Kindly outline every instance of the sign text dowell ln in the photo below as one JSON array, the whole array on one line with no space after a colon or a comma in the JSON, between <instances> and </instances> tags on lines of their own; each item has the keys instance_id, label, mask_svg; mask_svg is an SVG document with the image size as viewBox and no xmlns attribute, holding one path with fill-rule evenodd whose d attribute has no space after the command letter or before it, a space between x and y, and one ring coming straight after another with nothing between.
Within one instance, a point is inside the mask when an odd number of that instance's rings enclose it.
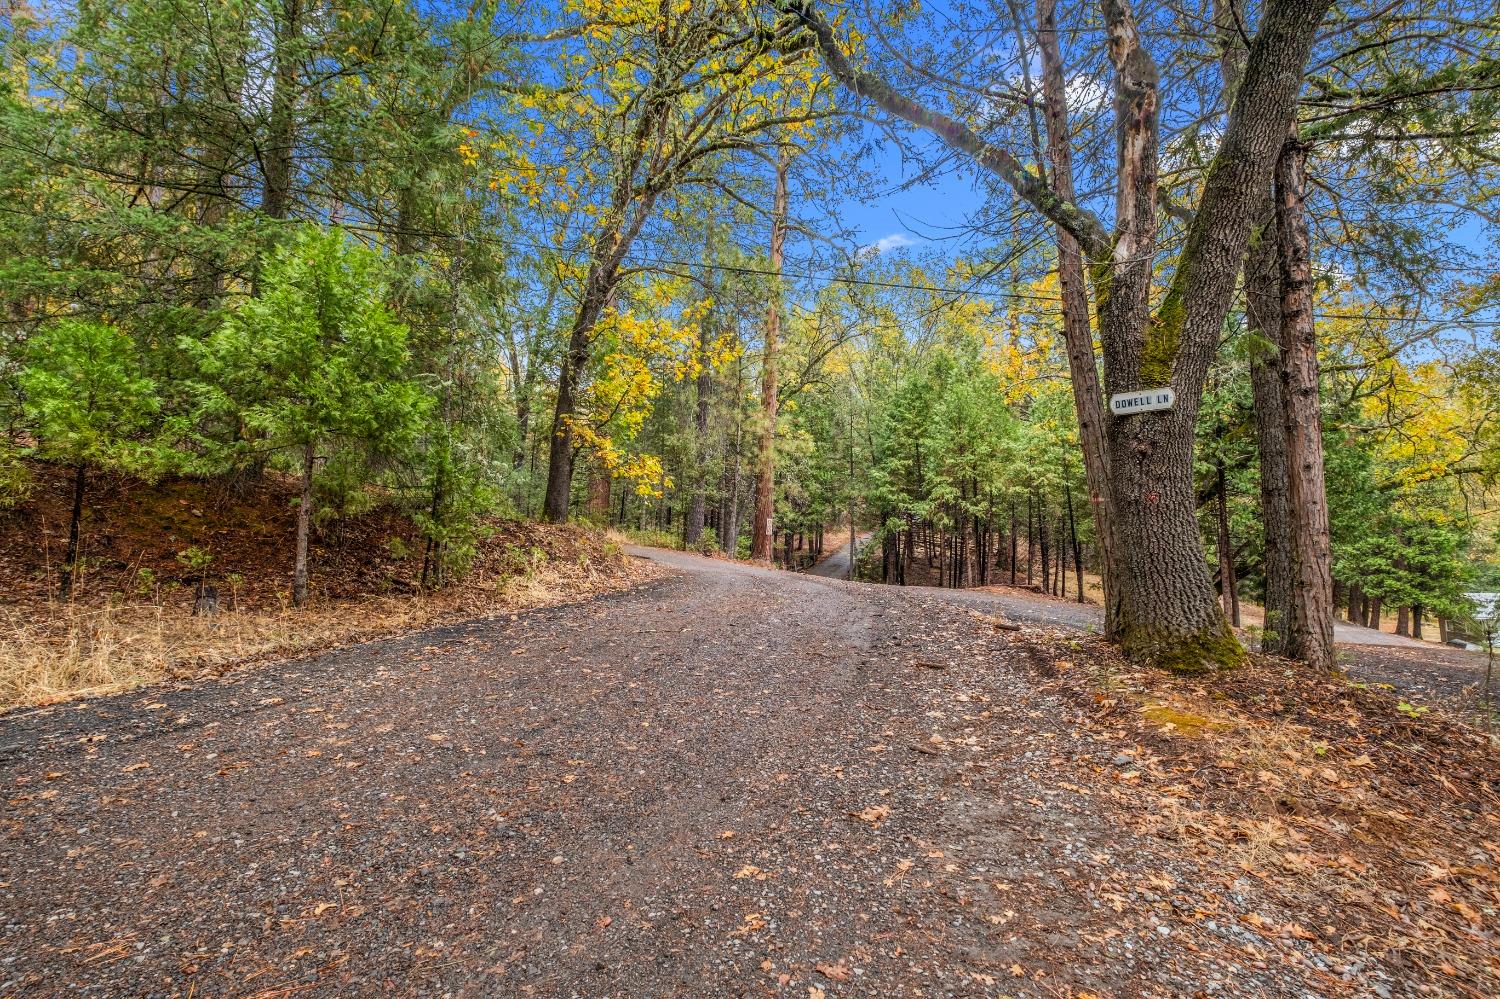
<instances>
[{"instance_id":1,"label":"sign text dowell ln","mask_svg":"<svg viewBox=\"0 0 1500 999\"><path fill-rule=\"evenodd\" d=\"M1138 413L1172 409L1175 403L1175 391L1170 387L1163 387L1116 394L1110 397L1110 409L1117 416L1131 415Z\"/></svg>"}]
</instances>

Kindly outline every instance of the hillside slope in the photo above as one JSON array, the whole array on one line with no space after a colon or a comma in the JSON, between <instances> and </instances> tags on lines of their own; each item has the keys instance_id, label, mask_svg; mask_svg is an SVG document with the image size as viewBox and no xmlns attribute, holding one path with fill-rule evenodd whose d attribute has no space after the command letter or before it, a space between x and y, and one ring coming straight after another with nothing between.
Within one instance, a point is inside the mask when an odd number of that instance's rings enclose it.
<instances>
[{"instance_id":1,"label":"hillside slope","mask_svg":"<svg viewBox=\"0 0 1500 999\"><path fill-rule=\"evenodd\" d=\"M9 636L0 645L0 706L43 703L80 692L117 689L166 677L190 676L444 621L567 600L626 585L651 572L595 530L498 519L490 522L471 567L452 584L434 592L421 592L422 540L414 524L387 508L326 524L312 545L312 606L302 612L290 610L295 494L290 483L271 473L250 490L216 480L169 478L152 485L124 477L99 477L89 488L82 533L82 572L71 601L59 601L57 581L67 539L71 493L67 471L36 465L36 487L26 505L0 514L0 624ZM193 614L200 584L217 590L219 614Z\"/></svg>"}]
</instances>

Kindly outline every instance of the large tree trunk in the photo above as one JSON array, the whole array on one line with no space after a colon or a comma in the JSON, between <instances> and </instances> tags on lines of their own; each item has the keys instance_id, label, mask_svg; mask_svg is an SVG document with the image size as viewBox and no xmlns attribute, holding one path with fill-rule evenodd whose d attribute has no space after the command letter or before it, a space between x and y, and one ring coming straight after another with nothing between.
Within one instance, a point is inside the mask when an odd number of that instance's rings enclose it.
<instances>
[{"instance_id":1,"label":"large tree trunk","mask_svg":"<svg viewBox=\"0 0 1500 999\"><path fill-rule=\"evenodd\" d=\"M566 351L560 364L542 519L556 523L566 522L570 511L574 452L572 418L576 415L577 396L589 357L597 324L610 304L620 277L622 263L645 223L652 215L657 193L638 195L622 180L612 196L610 218L591 235L592 256Z\"/></svg>"},{"instance_id":2,"label":"large tree trunk","mask_svg":"<svg viewBox=\"0 0 1500 999\"><path fill-rule=\"evenodd\" d=\"M590 466L587 484L588 488L587 511L589 519L600 524L606 524L609 518L613 478L610 471L599 462L592 462Z\"/></svg>"},{"instance_id":3,"label":"large tree trunk","mask_svg":"<svg viewBox=\"0 0 1500 999\"><path fill-rule=\"evenodd\" d=\"M781 310L782 306L780 281L788 212L788 177L791 155L791 146L782 143L778 150L770 234L770 265L773 283L772 300L768 305L762 363L761 422L756 471L751 553L751 558L771 560L774 540L774 450L778 408L777 372Z\"/></svg>"},{"instance_id":4,"label":"large tree trunk","mask_svg":"<svg viewBox=\"0 0 1500 999\"><path fill-rule=\"evenodd\" d=\"M1293 614L1294 561L1287 453L1286 414L1282 380L1282 355L1277 345L1280 339L1280 282L1275 224L1268 195L1263 215L1265 222L1258 235L1253 236L1245 267L1245 292L1248 329L1256 342L1251 345L1250 372L1259 461L1265 584L1265 617L1262 642L1264 652L1286 655Z\"/></svg>"},{"instance_id":5,"label":"large tree trunk","mask_svg":"<svg viewBox=\"0 0 1500 999\"><path fill-rule=\"evenodd\" d=\"M1281 374L1286 411L1285 428L1296 581L1286 655L1315 666L1332 670L1334 662L1330 535L1324 473L1317 346L1312 309L1312 283L1309 230L1304 206L1306 147L1293 136L1284 143L1275 170L1277 233L1281 265L1282 303L1279 344L1283 359Z\"/></svg>"},{"instance_id":6,"label":"large tree trunk","mask_svg":"<svg viewBox=\"0 0 1500 999\"><path fill-rule=\"evenodd\" d=\"M313 496L315 457L314 446L310 443L304 447L300 500L297 513L295 561L293 585L293 603L296 608L304 607L308 601L309 581L309 553L310 519Z\"/></svg>"},{"instance_id":7,"label":"large tree trunk","mask_svg":"<svg viewBox=\"0 0 1500 999\"><path fill-rule=\"evenodd\" d=\"M1056 234L1064 336L1086 479L1100 550L1099 570L1104 590L1104 635L1113 642L1118 630L1118 607L1112 597L1117 591L1114 535L1109 496L1109 466L1102 391L1100 383L1084 275L1083 255L1077 240L1059 224ZM1070 202L1075 199L1064 69L1057 34L1055 11L1056 0L1037 0L1037 35L1040 48L1048 159L1051 165L1053 187L1058 196Z\"/></svg>"},{"instance_id":8,"label":"large tree trunk","mask_svg":"<svg viewBox=\"0 0 1500 999\"><path fill-rule=\"evenodd\" d=\"M548 473L544 497L543 520L555 523L566 522L570 512L574 455L574 433L571 421L576 412L577 398L583 372L587 364L596 326L608 303L618 279L618 261L624 255L621 248L606 261L598 260L591 265L581 302L572 327L567 350L561 361L549 451ZM617 244L625 240L616 233L613 237Z\"/></svg>"},{"instance_id":9,"label":"large tree trunk","mask_svg":"<svg viewBox=\"0 0 1500 999\"><path fill-rule=\"evenodd\" d=\"M1195 424L1208 368L1217 352L1224 320L1238 279L1257 193L1269 185L1277 153L1293 121L1297 97L1314 36L1332 0L1268 0L1218 149L1210 166L1167 292L1155 317L1151 313L1156 237L1159 90L1156 64L1140 38L1127 0L1103 0L1102 11L1115 78L1118 172L1113 234L1093 214L1065 198L1003 146L987 141L960 121L916 103L879 77L853 67L829 24L804 0L779 0L810 29L827 66L845 86L945 140L1010 185L1035 210L1076 238L1090 260L1105 364L1105 388L1112 393L1171 385L1177 396L1175 410L1106 418L1111 533L1115 546L1117 640L1129 658L1176 670L1195 671L1233 665L1244 657L1212 590L1198 528L1192 479Z\"/></svg>"},{"instance_id":10,"label":"large tree trunk","mask_svg":"<svg viewBox=\"0 0 1500 999\"><path fill-rule=\"evenodd\" d=\"M1223 139L1205 179L1204 190L1167 291L1155 316L1149 316L1155 224L1156 67L1136 38L1134 24L1122 0L1106 0L1105 12L1116 75L1116 112L1119 123L1120 174L1116 205L1116 234L1109 258L1095 265L1107 282L1099 306L1108 392L1171 386L1179 402L1174 410L1110 418L1109 425L1111 481L1121 565L1122 648L1130 658L1185 672L1236 664L1244 655L1212 590L1198 534L1192 478L1195 423L1208 368L1216 355L1224 318L1238 278L1256 196L1270 181L1278 150L1291 123L1303 68L1327 0L1270 3L1251 49Z\"/></svg>"},{"instance_id":11,"label":"large tree trunk","mask_svg":"<svg viewBox=\"0 0 1500 999\"><path fill-rule=\"evenodd\" d=\"M1105 12L1114 67L1119 169L1115 203L1116 225L1112 256L1095 262L1095 282L1105 360L1106 391L1115 393L1173 385L1179 401L1175 410L1111 417L1107 425L1112 499L1119 547L1121 584L1112 599L1118 602L1120 644L1130 658L1180 671L1199 671L1238 662L1241 652L1214 592L1198 530L1192 470L1197 409L1210 358L1217 349L1218 337L1204 338L1196 325L1206 320L1209 303L1200 301L1206 287L1224 283L1224 270L1233 267L1232 282L1241 262L1205 242L1234 236L1236 217L1220 207L1222 233L1206 229L1211 216L1200 213L1182 253L1160 316L1153 319L1150 309L1158 223L1156 208L1159 107L1157 68L1140 40L1132 14L1123 0L1106 0ZM1243 149L1227 142L1219 151L1210 180L1253 169L1253 158ZM1187 301L1191 296L1196 313L1190 327ZM1226 197L1221 187L1214 194L1220 203Z\"/></svg>"},{"instance_id":12,"label":"large tree trunk","mask_svg":"<svg viewBox=\"0 0 1500 999\"><path fill-rule=\"evenodd\" d=\"M296 134L297 67L302 54L303 9L301 0L282 0L275 27L272 84L265 144L261 152L262 180L261 211L271 219L285 219L289 214Z\"/></svg>"},{"instance_id":13,"label":"large tree trunk","mask_svg":"<svg viewBox=\"0 0 1500 999\"><path fill-rule=\"evenodd\" d=\"M1259 462L1265 586L1262 652L1284 654L1292 611L1293 572L1291 525L1285 434L1285 410L1281 382L1281 356L1278 349L1280 320L1280 280L1272 189L1268 182L1252 211L1255 222L1244 264L1244 290L1247 324L1252 340L1249 363ZM1232 98L1244 71L1247 52L1242 30L1244 23L1243 0L1214 0L1215 26L1221 50L1221 68L1227 97Z\"/></svg>"},{"instance_id":14,"label":"large tree trunk","mask_svg":"<svg viewBox=\"0 0 1500 999\"><path fill-rule=\"evenodd\" d=\"M593 327L602 308L602 301L596 304L585 301L574 323L567 350L561 362L549 450L548 475L544 494L543 519L555 523L567 522L570 510L574 451L572 419L576 411L576 397L582 370L587 362Z\"/></svg>"}]
</instances>

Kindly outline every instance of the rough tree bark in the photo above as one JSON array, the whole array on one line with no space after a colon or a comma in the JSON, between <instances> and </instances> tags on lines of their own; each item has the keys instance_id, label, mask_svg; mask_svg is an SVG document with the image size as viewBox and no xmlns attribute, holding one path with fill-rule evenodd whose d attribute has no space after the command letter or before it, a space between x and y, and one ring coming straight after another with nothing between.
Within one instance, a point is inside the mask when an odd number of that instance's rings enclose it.
<instances>
[{"instance_id":1,"label":"rough tree bark","mask_svg":"<svg viewBox=\"0 0 1500 999\"><path fill-rule=\"evenodd\" d=\"M1292 611L1292 589L1294 582L1291 517L1286 451L1285 410L1281 381L1280 324L1280 279L1272 188L1266 183L1251 213L1255 222L1245 260L1243 281L1247 327L1252 339L1249 364L1257 442L1262 519L1265 616L1261 640L1263 652L1285 654ZM1241 28L1245 22L1242 0L1215 0L1214 11L1226 98L1231 100L1240 83L1248 51Z\"/></svg>"},{"instance_id":2,"label":"rough tree bark","mask_svg":"<svg viewBox=\"0 0 1500 999\"><path fill-rule=\"evenodd\" d=\"M1286 655L1321 668L1332 670L1334 663L1330 528L1325 485L1316 333L1313 320L1310 239L1304 205L1306 148L1293 134L1283 145L1275 168L1275 194L1282 291L1280 337L1287 459L1296 579Z\"/></svg>"},{"instance_id":3,"label":"rough tree bark","mask_svg":"<svg viewBox=\"0 0 1500 999\"><path fill-rule=\"evenodd\" d=\"M302 0L283 0L276 25L267 133L264 147L259 151L262 173L261 212L273 219L285 219L289 214L296 134L295 109L298 61L301 57L303 22Z\"/></svg>"},{"instance_id":4,"label":"rough tree bark","mask_svg":"<svg viewBox=\"0 0 1500 999\"><path fill-rule=\"evenodd\" d=\"M699 328L698 348L700 369L696 378L695 390L696 394L694 421L694 467L692 471L692 490L685 519L684 541L686 548L695 549L700 545L705 523L707 480L703 470L708 458L707 448L710 398L712 387L712 376L707 357L707 346L711 336L709 331L710 317L705 317Z\"/></svg>"},{"instance_id":5,"label":"rough tree bark","mask_svg":"<svg viewBox=\"0 0 1500 999\"><path fill-rule=\"evenodd\" d=\"M1245 293L1248 330L1255 339L1250 356L1250 374L1259 459L1265 586L1265 619L1262 640L1263 651L1286 655L1293 610L1294 561L1286 429L1286 411L1282 382L1282 356L1279 348L1280 312L1280 281L1275 227L1268 190L1263 225L1252 240L1245 267Z\"/></svg>"},{"instance_id":6,"label":"rough tree bark","mask_svg":"<svg viewBox=\"0 0 1500 999\"><path fill-rule=\"evenodd\" d=\"M1191 473L1194 429L1205 380L1237 280L1257 193L1268 184L1280 145L1289 127L1313 35L1329 3L1270 0L1252 45L1225 133L1207 176L1168 290L1155 316L1149 316L1150 261L1138 262L1154 244L1154 74L1124 3L1107 0L1104 6L1115 65L1121 158L1117 235L1112 248L1112 265L1094 265L1106 283L1099 303L1108 392L1171 384L1180 402L1174 410L1109 420L1114 511L1120 526L1117 542L1131 564L1124 568L1122 647L1130 657L1186 672L1234 664L1243 654L1213 593L1197 532ZM1152 162L1131 166L1132 150L1150 148Z\"/></svg>"},{"instance_id":7,"label":"rough tree bark","mask_svg":"<svg viewBox=\"0 0 1500 999\"><path fill-rule=\"evenodd\" d=\"M1059 224L1056 234L1064 339L1077 418L1084 469L1100 550L1099 569L1104 590L1104 635L1112 641L1117 633L1117 606L1111 597L1117 592L1115 550L1109 495L1109 468L1103 400L1086 288L1083 255L1077 239ZM1042 89L1047 148L1053 188L1059 198L1072 203L1075 198L1064 68L1058 39L1055 14L1056 0L1037 0L1037 32L1042 68Z\"/></svg>"},{"instance_id":8,"label":"rough tree bark","mask_svg":"<svg viewBox=\"0 0 1500 999\"><path fill-rule=\"evenodd\" d=\"M963 123L911 100L878 76L852 66L827 22L806 0L781 0L782 6L810 29L827 66L843 85L892 113L932 132L1005 181L1032 208L1074 237L1089 258L1104 354L1106 392L1171 385L1176 391L1176 409L1106 420L1110 511L1117 561L1117 640L1128 657L1181 672L1232 666L1244 656L1213 593L1198 529L1192 477L1194 430L1203 387L1238 278L1256 194L1269 183L1278 151L1290 127L1314 34L1332 0L1268 0L1219 148L1207 175L1168 289L1154 317L1149 305L1156 244L1158 80L1155 63L1141 42L1130 7L1124 0L1104 0L1102 5L1115 77L1118 174L1114 233L1110 233L1094 215L1056 193L1043 174L1026 168L1008 149L987 141Z\"/></svg>"},{"instance_id":9,"label":"rough tree bark","mask_svg":"<svg viewBox=\"0 0 1500 999\"><path fill-rule=\"evenodd\" d=\"M751 558L770 561L774 542L774 449L778 408L777 362L782 302L780 280L787 223L788 203L787 183L791 156L789 145L781 144L778 150L770 234L770 264L774 285L767 313L762 363L761 426L758 447L753 512Z\"/></svg>"}]
</instances>

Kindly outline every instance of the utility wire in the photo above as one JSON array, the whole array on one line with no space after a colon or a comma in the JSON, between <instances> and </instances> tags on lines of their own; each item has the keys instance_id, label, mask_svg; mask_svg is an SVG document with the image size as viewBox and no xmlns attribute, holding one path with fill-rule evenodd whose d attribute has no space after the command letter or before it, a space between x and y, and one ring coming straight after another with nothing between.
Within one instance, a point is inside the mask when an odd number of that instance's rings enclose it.
<instances>
[{"instance_id":1,"label":"utility wire","mask_svg":"<svg viewBox=\"0 0 1500 999\"><path fill-rule=\"evenodd\" d=\"M664 267L696 268L763 277L924 292L952 296L1036 302L1061 305L1061 297L1001 290L986 290L853 277L830 272L776 272L768 269L705 261L693 261L642 254L633 251L627 255L627 263ZM431 239L471 241L517 250L528 249L552 253L564 252L560 247L523 239L509 239L476 233L456 233L387 227L342 220L334 224L353 231L387 236L400 235ZM1342 312L1314 312L1315 318L1396 323L1444 324L1469 327L1500 328L1500 320ZM301 224L305 219L276 220L288 224Z\"/></svg>"},{"instance_id":2,"label":"utility wire","mask_svg":"<svg viewBox=\"0 0 1500 999\"><path fill-rule=\"evenodd\" d=\"M961 297L970 296L1061 304L1060 296L911 283L845 276L830 272L778 272L767 269L704 261L692 261L641 254L631 250L626 261L652 265L703 269L767 277L903 290L910 290ZM1500 320L1469 319L1449 317L1401 316L1374 313L1314 312L1315 318L1460 325L1483 327L1500 327ZM527 248L560 253L560 248L537 242L517 239L510 240L473 233L461 235L435 232L403 231L399 234L438 239L459 239L477 241L514 249ZM391 230L378 227L341 223L352 230L385 234Z\"/></svg>"}]
</instances>

